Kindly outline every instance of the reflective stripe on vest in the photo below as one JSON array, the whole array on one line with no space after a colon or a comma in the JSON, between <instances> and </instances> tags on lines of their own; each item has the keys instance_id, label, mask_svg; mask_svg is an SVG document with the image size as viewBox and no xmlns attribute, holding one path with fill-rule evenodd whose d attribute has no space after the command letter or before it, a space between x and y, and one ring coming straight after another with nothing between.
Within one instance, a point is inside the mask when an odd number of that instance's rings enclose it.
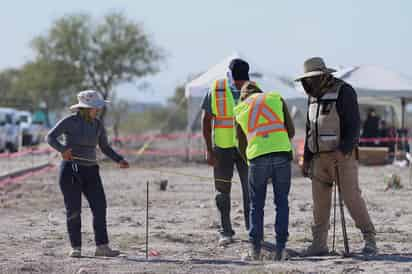
<instances>
[{"instance_id":1,"label":"reflective stripe on vest","mask_svg":"<svg viewBox=\"0 0 412 274\"><path fill-rule=\"evenodd\" d=\"M338 97L339 94L338 91L331 91L333 92L328 92L324 94L321 98L321 100L334 100L336 101Z\"/></svg>"},{"instance_id":2,"label":"reflective stripe on vest","mask_svg":"<svg viewBox=\"0 0 412 274\"><path fill-rule=\"evenodd\" d=\"M216 81L215 86L216 98L217 116L227 116L227 106L226 99L227 101L226 92L226 79L220 81Z\"/></svg>"},{"instance_id":3,"label":"reflective stripe on vest","mask_svg":"<svg viewBox=\"0 0 412 274\"><path fill-rule=\"evenodd\" d=\"M280 94L273 92L263 94L253 94L235 107L236 121L241 127L247 139L246 155L249 161L259 156L275 152L290 152L292 148L284 122L283 103Z\"/></svg>"},{"instance_id":4,"label":"reflective stripe on vest","mask_svg":"<svg viewBox=\"0 0 412 274\"><path fill-rule=\"evenodd\" d=\"M254 100L250 103L251 109L249 113L248 126L247 139L250 140L257 136L263 136L273 132L286 131L284 124L277 114L273 112L269 106L265 103L266 95L262 95L254 98ZM259 119L261 115L268 121L265 123L259 124Z\"/></svg>"},{"instance_id":5,"label":"reflective stripe on vest","mask_svg":"<svg viewBox=\"0 0 412 274\"><path fill-rule=\"evenodd\" d=\"M214 122L214 128L234 128L234 118L232 117L215 117Z\"/></svg>"},{"instance_id":6,"label":"reflective stripe on vest","mask_svg":"<svg viewBox=\"0 0 412 274\"><path fill-rule=\"evenodd\" d=\"M232 92L228 84L228 79L222 79L214 82L212 86L212 113L214 117L213 121L214 133L213 132L214 140L214 144L219 147L224 148L228 148L237 146L237 142L236 137L234 123L234 109L235 103Z\"/></svg>"}]
</instances>

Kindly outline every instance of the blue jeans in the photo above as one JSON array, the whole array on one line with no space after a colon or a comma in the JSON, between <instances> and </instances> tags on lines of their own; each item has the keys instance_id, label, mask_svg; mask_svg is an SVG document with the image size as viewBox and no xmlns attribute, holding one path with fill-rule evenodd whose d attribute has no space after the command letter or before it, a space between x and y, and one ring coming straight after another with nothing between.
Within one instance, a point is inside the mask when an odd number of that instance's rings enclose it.
<instances>
[{"instance_id":1,"label":"blue jeans","mask_svg":"<svg viewBox=\"0 0 412 274\"><path fill-rule=\"evenodd\" d=\"M285 248L288 237L289 210L288 199L291 183L291 165L290 160L287 156L275 153L272 153L250 160L249 171L249 188L251 205L250 206L250 222L249 239L256 250L260 251L264 225L264 208L266 196L267 181L270 177L272 180L274 195L274 202L276 209L275 231L276 235L276 247L278 250Z\"/></svg>"}]
</instances>

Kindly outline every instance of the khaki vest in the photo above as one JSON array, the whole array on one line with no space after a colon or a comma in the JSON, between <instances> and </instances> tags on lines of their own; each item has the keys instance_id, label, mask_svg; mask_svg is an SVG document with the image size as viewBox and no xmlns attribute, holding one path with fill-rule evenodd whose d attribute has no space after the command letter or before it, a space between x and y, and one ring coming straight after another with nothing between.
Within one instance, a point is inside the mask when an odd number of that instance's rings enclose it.
<instances>
[{"instance_id":1,"label":"khaki vest","mask_svg":"<svg viewBox=\"0 0 412 274\"><path fill-rule=\"evenodd\" d=\"M307 144L309 149L312 153L331 152L336 150L339 146L341 137L340 120L336 105L341 86L345 83L339 83L334 87L319 98L309 97L308 115L309 125L309 129L307 137Z\"/></svg>"}]
</instances>

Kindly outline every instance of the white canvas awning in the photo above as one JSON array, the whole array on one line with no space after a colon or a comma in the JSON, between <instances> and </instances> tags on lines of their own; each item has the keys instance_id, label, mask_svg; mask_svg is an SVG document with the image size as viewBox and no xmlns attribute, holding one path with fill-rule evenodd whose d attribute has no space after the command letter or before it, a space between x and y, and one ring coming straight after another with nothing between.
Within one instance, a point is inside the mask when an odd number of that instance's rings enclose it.
<instances>
[{"instance_id":1,"label":"white canvas awning","mask_svg":"<svg viewBox=\"0 0 412 274\"><path fill-rule=\"evenodd\" d=\"M342 79L352 85L358 93L358 96L382 97L395 98L404 98L412 102L412 80L398 73L379 66L369 65L361 66L343 69L335 73L335 76Z\"/></svg>"},{"instance_id":2,"label":"white canvas awning","mask_svg":"<svg viewBox=\"0 0 412 274\"><path fill-rule=\"evenodd\" d=\"M234 53L225 58L220 62L213 66L196 78L187 84L185 88L185 93L187 98L194 97L198 97L203 98L212 84L215 80L224 78L228 76L229 65L232 60L236 58L240 58L246 60L250 65L250 72L251 80L256 81L263 91L277 91L285 98L289 98L304 97L304 94L289 86L283 82L273 73L262 70L246 57L237 53Z\"/></svg>"},{"instance_id":3,"label":"white canvas awning","mask_svg":"<svg viewBox=\"0 0 412 274\"><path fill-rule=\"evenodd\" d=\"M405 123L405 104L412 101L412 80L398 73L376 65L364 65L339 69L334 75L334 76L343 80L351 85L356 90L360 104L367 105L384 105L393 107L397 118L397 124L404 127ZM302 92L304 92L300 82L296 84L296 88Z\"/></svg>"},{"instance_id":4,"label":"white canvas awning","mask_svg":"<svg viewBox=\"0 0 412 274\"><path fill-rule=\"evenodd\" d=\"M376 65L365 65L363 66L358 66L341 70L335 73L335 76L342 79L352 85L355 89L357 91L358 97L372 98L379 99L383 101L391 102L398 101L398 107L395 108L400 110L400 123L401 127L405 127L405 107L407 102L412 102L412 80L398 73Z\"/></svg>"}]
</instances>

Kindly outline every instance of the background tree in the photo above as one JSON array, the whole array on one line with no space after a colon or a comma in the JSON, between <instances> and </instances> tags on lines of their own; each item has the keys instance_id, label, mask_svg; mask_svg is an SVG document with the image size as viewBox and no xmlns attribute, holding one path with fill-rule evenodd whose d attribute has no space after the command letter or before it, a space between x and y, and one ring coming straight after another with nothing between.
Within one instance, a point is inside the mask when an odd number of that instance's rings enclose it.
<instances>
[{"instance_id":1,"label":"background tree","mask_svg":"<svg viewBox=\"0 0 412 274\"><path fill-rule=\"evenodd\" d=\"M122 122L123 121L128 118L128 117L130 113L130 105L128 101L121 99L113 99L113 100L110 107L110 113L109 117L111 121L113 132L115 138L116 140L119 136L120 126Z\"/></svg>"},{"instance_id":2,"label":"background tree","mask_svg":"<svg viewBox=\"0 0 412 274\"><path fill-rule=\"evenodd\" d=\"M94 21L88 14L77 14L69 15L55 21L47 34L38 36L31 42L38 60L47 60L53 62L61 62L68 64L78 72L83 73L82 86L100 91L105 100L110 98L115 86L127 82L132 82L141 77L158 72L160 63L164 58L162 50L155 46L139 24L126 18L122 13L112 13L105 16L99 21ZM105 108L102 113L102 119L105 117Z\"/></svg>"},{"instance_id":3,"label":"background tree","mask_svg":"<svg viewBox=\"0 0 412 274\"><path fill-rule=\"evenodd\" d=\"M166 130L170 131L175 130L181 130L186 128L187 122L187 100L185 96L185 89L184 85L180 85L176 87L174 95L168 99L169 109L170 109L170 113L174 113L173 119L171 119L170 123L167 125Z\"/></svg>"},{"instance_id":4,"label":"background tree","mask_svg":"<svg viewBox=\"0 0 412 274\"><path fill-rule=\"evenodd\" d=\"M33 105L38 106L42 103L45 103L47 112L51 110L59 110L71 102L77 91L82 88L83 77L82 73L74 66L65 62L56 60L52 61L44 59L39 59L36 61L27 63L20 69L18 79L11 88L11 93L16 97L29 99Z\"/></svg>"},{"instance_id":5,"label":"background tree","mask_svg":"<svg viewBox=\"0 0 412 274\"><path fill-rule=\"evenodd\" d=\"M1 98L8 97L9 95L9 91L17 80L19 75L19 70L17 69L7 69L0 72L0 96Z\"/></svg>"}]
</instances>

